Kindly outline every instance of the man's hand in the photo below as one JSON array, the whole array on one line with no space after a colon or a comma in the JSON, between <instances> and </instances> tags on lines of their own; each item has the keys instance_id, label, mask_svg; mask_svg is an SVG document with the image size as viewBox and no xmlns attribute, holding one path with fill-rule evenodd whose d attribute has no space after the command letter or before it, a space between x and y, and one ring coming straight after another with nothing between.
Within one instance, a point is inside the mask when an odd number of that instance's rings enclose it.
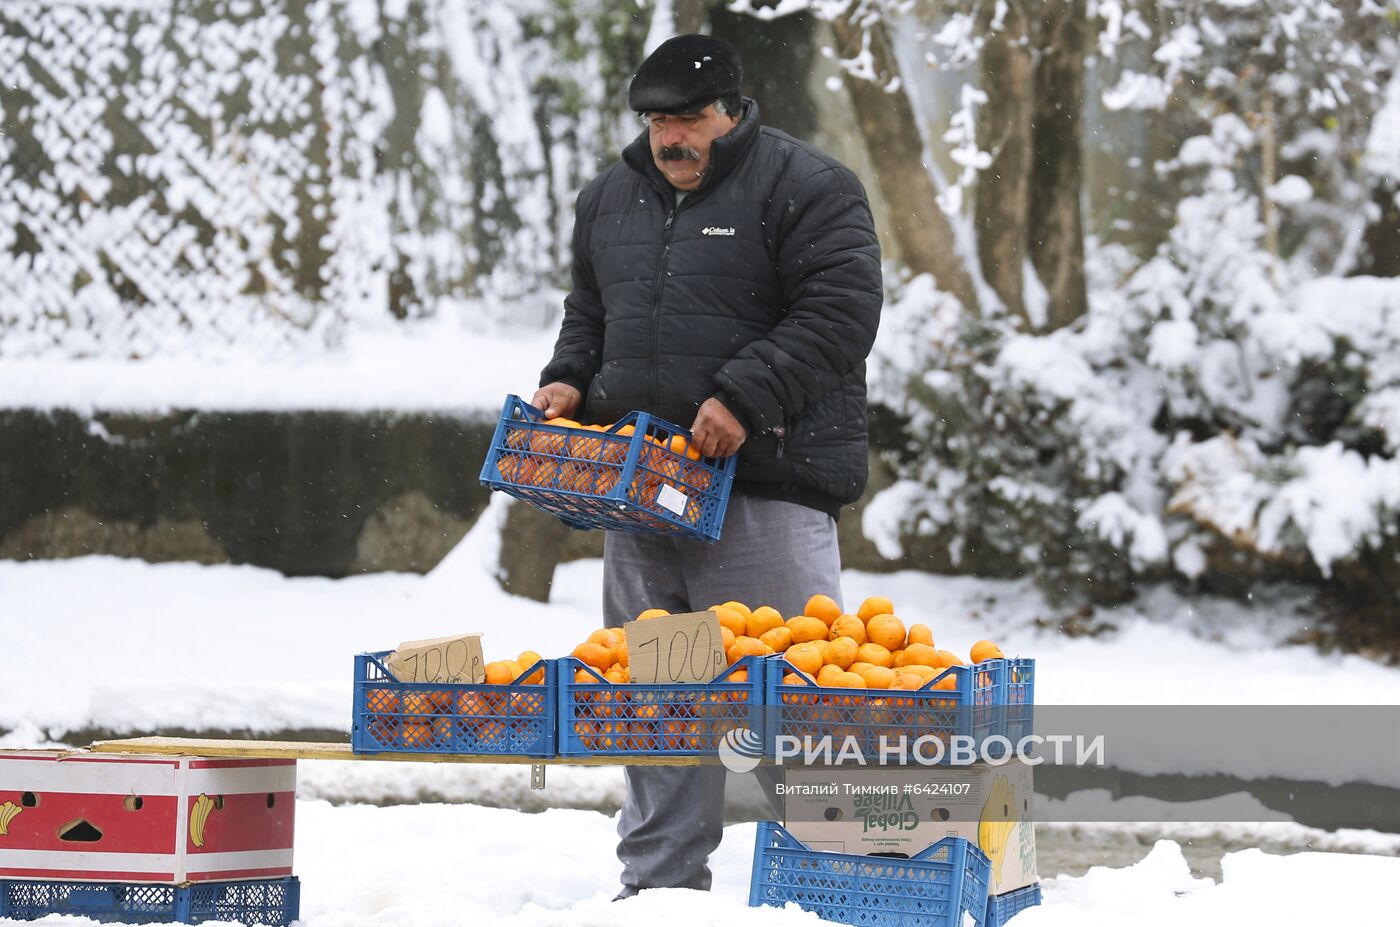
<instances>
[{"instance_id":1,"label":"man's hand","mask_svg":"<svg viewBox=\"0 0 1400 927\"><path fill-rule=\"evenodd\" d=\"M693 445L704 457L725 457L737 453L747 438L746 429L717 398L711 397L701 405L691 429L694 438Z\"/></svg>"},{"instance_id":2,"label":"man's hand","mask_svg":"<svg viewBox=\"0 0 1400 927\"><path fill-rule=\"evenodd\" d=\"M531 404L542 411L547 419L562 417L572 417L578 408L582 397L578 389L563 382L552 382L540 388L531 400Z\"/></svg>"}]
</instances>

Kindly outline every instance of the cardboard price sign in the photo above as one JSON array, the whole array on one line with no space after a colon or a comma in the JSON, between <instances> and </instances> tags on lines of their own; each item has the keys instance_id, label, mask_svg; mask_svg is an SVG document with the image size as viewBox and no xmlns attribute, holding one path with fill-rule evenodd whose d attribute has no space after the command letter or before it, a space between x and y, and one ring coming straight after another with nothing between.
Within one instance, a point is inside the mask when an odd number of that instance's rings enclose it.
<instances>
[{"instance_id":1,"label":"cardboard price sign","mask_svg":"<svg viewBox=\"0 0 1400 927\"><path fill-rule=\"evenodd\" d=\"M388 657L385 666L397 681L407 683L481 683L485 681L485 663L479 634L473 633L432 639L404 642Z\"/></svg>"},{"instance_id":2,"label":"cardboard price sign","mask_svg":"<svg viewBox=\"0 0 1400 927\"><path fill-rule=\"evenodd\" d=\"M631 682L636 683L709 683L727 667L718 617L712 611L704 611L630 622L623 627L627 643Z\"/></svg>"}]
</instances>

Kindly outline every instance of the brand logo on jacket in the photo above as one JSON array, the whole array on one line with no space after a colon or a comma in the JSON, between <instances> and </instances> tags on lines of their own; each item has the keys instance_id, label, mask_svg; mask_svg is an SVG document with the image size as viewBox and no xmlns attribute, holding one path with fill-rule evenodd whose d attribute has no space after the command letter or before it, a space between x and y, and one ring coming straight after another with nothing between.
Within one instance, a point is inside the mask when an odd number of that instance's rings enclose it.
<instances>
[{"instance_id":1,"label":"brand logo on jacket","mask_svg":"<svg viewBox=\"0 0 1400 927\"><path fill-rule=\"evenodd\" d=\"M736 229L732 227L706 227L702 230L702 234L708 236L724 236L731 237L736 235Z\"/></svg>"}]
</instances>

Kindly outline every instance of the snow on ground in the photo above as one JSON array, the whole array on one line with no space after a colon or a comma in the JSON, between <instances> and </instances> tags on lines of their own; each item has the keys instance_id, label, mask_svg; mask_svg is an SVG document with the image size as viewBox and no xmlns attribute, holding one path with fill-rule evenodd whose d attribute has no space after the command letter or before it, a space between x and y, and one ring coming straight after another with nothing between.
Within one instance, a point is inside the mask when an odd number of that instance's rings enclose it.
<instances>
[{"instance_id":1,"label":"snow on ground","mask_svg":"<svg viewBox=\"0 0 1400 927\"><path fill-rule=\"evenodd\" d=\"M0 675L0 720L5 746L37 746L68 731L96 728L141 732L178 727L209 730L349 729L352 653L468 629L483 630L488 659L529 647L547 655L564 653L597 623L601 564L589 560L561 567L550 605L509 598L491 580L499 507L429 576L382 574L339 580L291 578L253 567L155 564L101 557L55 562L0 562L0 621L7 638L6 672ZM614 820L589 808L615 808L622 787L619 768L550 768L545 793L530 793L524 767L308 762L300 770L297 870L304 882L303 915L307 927L504 923L569 927L588 924L817 924L807 912L746 907L754 826L731 825L713 862L717 886L709 895L668 889L615 905ZM1030 585L911 573L880 575L847 572L842 581L848 606L875 592L891 596L905 620L929 623L941 645L964 651L976 638L995 636L1009 652L1038 657L1040 703L1178 703L1182 691L1144 683L1142 667L1169 665L1203 703L1298 702L1297 680L1309 680L1307 696L1341 703L1400 704L1400 673L1354 657L1334 657L1280 644L1302 622L1283 599L1250 609L1217 600L1184 600L1165 590L1148 590L1133 607L1098 611L1084 620L1116 627L1098 637L1068 637L1034 628L1033 620L1057 615ZM1163 839L1136 865L1071 877L1044 870L1046 904L1015 922L1019 925L1226 924L1380 923L1380 906L1363 887L1400 877L1400 837L1372 832L1324 832L1283 821L1253 825L1180 822L1164 824L1043 824L1063 842L1091 844L1119 833L1128 850L1167 832L1181 841L1347 851L1275 855L1253 850L1225 854L1219 883L1193 877L1181 845ZM419 803L382 807L315 800ZM553 800L574 805L522 815Z\"/></svg>"},{"instance_id":2,"label":"snow on ground","mask_svg":"<svg viewBox=\"0 0 1400 927\"><path fill-rule=\"evenodd\" d=\"M594 812L556 809L533 815L469 805L422 804L384 808L299 801L295 866L303 885L301 910L304 927L453 927L460 924L541 927L649 927L662 921L675 927L724 924L746 927L816 925L824 922L795 908L748 908L747 901L755 827L751 823L729 826L711 864L715 885L710 893L676 889L654 891L614 904L617 863L612 854L615 819ZM1400 858L1316 853L1275 855L1252 849L1225 855L1221 881L1193 877L1177 842L1162 839L1136 864L1121 868L1096 867L1077 879L1042 872L1045 904L1019 916L1016 927L1173 927L1188 922L1198 927L1240 927L1244 925L1346 924L1352 927L1386 923L1390 906L1376 889L1400 878ZM78 925L90 922L71 917L49 917L47 925Z\"/></svg>"},{"instance_id":3,"label":"snow on ground","mask_svg":"<svg viewBox=\"0 0 1400 927\"><path fill-rule=\"evenodd\" d=\"M232 352L215 362L192 356L161 357L134 363L116 358L66 361L11 359L0 365L0 392L8 408L62 408L84 415L99 412L165 413L173 409L208 409L221 411L306 410L352 411L390 409L405 412L443 412L466 415L498 414L506 392L533 391L542 364L550 355L556 332L552 326L501 333L474 331L445 316L411 324L350 332L341 351L316 354L288 363L286 358L242 358Z\"/></svg>"}]
</instances>

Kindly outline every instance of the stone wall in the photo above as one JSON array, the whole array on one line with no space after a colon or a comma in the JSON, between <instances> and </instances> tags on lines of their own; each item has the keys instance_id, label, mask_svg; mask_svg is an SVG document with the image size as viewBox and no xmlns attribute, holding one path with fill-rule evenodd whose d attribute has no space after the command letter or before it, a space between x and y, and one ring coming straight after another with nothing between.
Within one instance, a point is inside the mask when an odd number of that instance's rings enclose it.
<instances>
[{"instance_id":1,"label":"stone wall","mask_svg":"<svg viewBox=\"0 0 1400 927\"><path fill-rule=\"evenodd\" d=\"M23 559L109 554L150 560L247 563L274 568L290 575L340 576L378 570L426 571L439 561L466 532L488 500L477 476L494 425L486 422L389 413L174 413L159 417L111 414L88 420L70 412L0 411L0 558Z\"/></svg>"},{"instance_id":2,"label":"stone wall","mask_svg":"<svg viewBox=\"0 0 1400 927\"><path fill-rule=\"evenodd\" d=\"M489 499L478 477L495 424L491 420L390 413L275 412L255 413L178 412L160 416L106 414L90 419L67 411L0 410L0 558L26 560L107 554L148 560L254 564L292 575L340 576L385 570L425 572L435 566L474 524ZM506 516L499 575L510 592L546 600L556 563L601 554L602 532L577 532L527 505L514 505ZM859 529L862 502L843 513L838 530L847 567L882 571L915 564L883 560ZM872 491L888 482L877 463L872 472Z\"/></svg>"}]
</instances>

